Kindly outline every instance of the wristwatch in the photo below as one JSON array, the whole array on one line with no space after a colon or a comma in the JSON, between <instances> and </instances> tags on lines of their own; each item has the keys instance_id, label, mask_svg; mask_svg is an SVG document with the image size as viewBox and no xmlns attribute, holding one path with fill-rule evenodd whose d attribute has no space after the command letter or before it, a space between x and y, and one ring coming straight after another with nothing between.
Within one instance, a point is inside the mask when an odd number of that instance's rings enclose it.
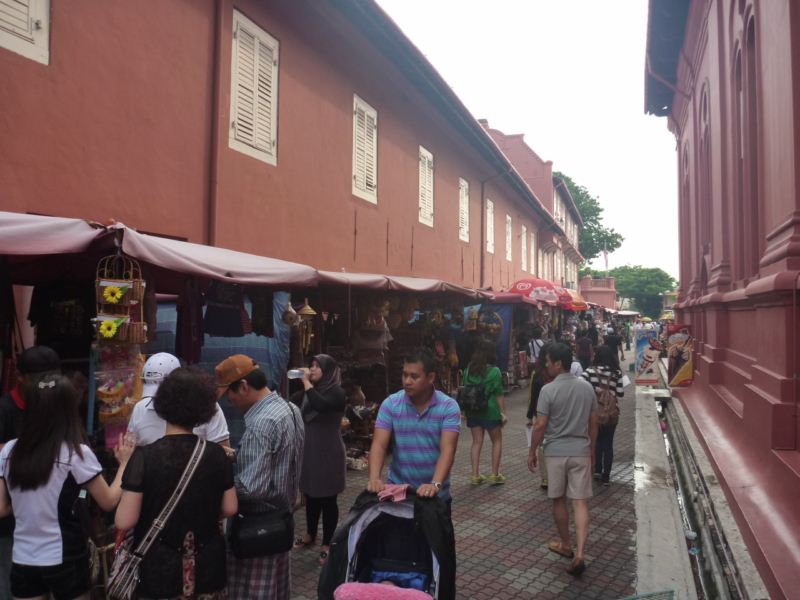
<instances>
[{"instance_id":1,"label":"wristwatch","mask_svg":"<svg viewBox=\"0 0 800 600\"><path fill-rule=\"evenodd\" d=\"M442 483L437 481L431 481L430 484L434 486L437 490L438 491L440 491L442 487Z\"/></svg>"}]
</instances>

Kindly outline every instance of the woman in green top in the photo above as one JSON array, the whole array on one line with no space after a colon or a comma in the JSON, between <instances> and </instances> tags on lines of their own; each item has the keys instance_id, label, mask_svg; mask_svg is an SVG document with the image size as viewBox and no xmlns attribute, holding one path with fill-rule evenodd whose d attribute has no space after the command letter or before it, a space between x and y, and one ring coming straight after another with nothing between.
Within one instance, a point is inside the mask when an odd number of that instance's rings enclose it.
<instances>
[{"instance_id":1,"label":"woman in green top","mask_svg":"<svg viewBox=\"0 0 800 600\"><path fill-rule=\"evenodd\" d=\"M467 424L472 434L471 458L472 468L471 485L478 485L487 480L494 485L504 484L506 477L499 472L502 452L502 428L507 421L505 411L501 371L496 366L496 356L495 345L483 339L477 346L465 371L463 384L468 385L483 385L487 406L483 411L466 411ZM492 446L492 473L488 478L480 474L479 464L484 435L488 431Z\"/></svg>"}]
</instances>

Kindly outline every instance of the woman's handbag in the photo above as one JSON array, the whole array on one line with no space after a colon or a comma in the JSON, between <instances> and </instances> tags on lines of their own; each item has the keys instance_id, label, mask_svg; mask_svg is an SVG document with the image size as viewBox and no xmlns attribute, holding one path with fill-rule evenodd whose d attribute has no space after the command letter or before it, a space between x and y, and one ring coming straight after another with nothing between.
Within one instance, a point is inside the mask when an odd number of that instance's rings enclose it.
<instances>
[{"instance_id":1,"label":"woman's handbag","mask_svg":"<svg viewBox=\"0 0 800 600\"><path fill-rule=\"evenodd\" d=\"M478 384L465 384L458 390L457 401L462 411L473 412L480 412L486 409L488 405L488 399L485 392L483 378ZM468 370L463 377L466 382L468 375Z\"/></svg>"},{"instance_id":2,"label":"woman's handbag","mask_svg":"<svg viewBox=\"0 0 800 600\"><path fill-rule=\"evenodd\" d=\"M173 493L136 548L133 550L133 534L126 537L116 554L109 578L108 597L117 600L129 600L135 597L136 588L139 581L139 571L142 559L166 525L175 508L181 499L198 466L207 442L199 437L193 452Z\"/></svg>"},{"instance_id":3,"label":"woman's handbag","mask_svg":"<svg viewBox=\"0 0 800 600\"><path fill-rule=\"evenodd\" d=\"M294 519L291 509L287 507L274 507L263 512L249 513L239 513L232 521L230 536L230 544L232 552L236 558L242 559L273 555L288 552L292 548L294 536Z\"/></svg>"}]
</instances>

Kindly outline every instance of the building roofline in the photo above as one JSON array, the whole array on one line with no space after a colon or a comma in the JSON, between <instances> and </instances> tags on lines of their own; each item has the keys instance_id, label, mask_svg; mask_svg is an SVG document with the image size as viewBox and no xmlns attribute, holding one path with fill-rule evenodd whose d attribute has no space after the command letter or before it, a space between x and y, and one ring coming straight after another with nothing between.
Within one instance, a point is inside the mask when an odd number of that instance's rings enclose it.
<instances>
[{"instance_id":1,"label":"building roofline","mask_svg":"<svg viewBox=\"0 0 800 600\"><path fill-rule=\"evenodd\" d=\"M528 204L547 224L561 230L557 223L503 152L423 54L383 9L373 0L331 0L331 4L347 19L408 78L419 85L419 89L467 140L473 143L476 150L505 177L509 184L526 199Z\"/></svg>"},{"instance_id":2,"label":"building roofline","mask_svg":"<svg viewBox=\"0 0 800 600\"><path fill-rule=\"evenodd\" d=\"M553 181L555 189L561 188L566 195L567 201L568 199L567 206L571 211L581 227L583 227L584 223L580 212L568 187L563 179L553 175Z\"/></svg>"},{"instance_id":3,"label":"building roofline","mask_svg":"<svg viewBox=\"0 0 800 600\"><path fill-rule=\"evenodd\" d=\"M645 64L645 113L661 116L670 115L677 86L677 71L685 36L690 0L649 0Z\"/></svg>"}]
</instances>

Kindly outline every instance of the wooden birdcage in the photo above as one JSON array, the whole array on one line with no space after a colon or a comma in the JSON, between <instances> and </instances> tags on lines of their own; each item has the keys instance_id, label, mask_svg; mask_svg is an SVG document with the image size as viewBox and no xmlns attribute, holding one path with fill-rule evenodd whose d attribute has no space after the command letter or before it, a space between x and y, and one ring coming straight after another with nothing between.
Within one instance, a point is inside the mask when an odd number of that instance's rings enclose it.
<instances>
[{"instance_id":1,"label":"wooden birdcage","mask_svg":"<svg viewBox=\"0 0 800 600\"><path fill-rule=\"evenodd\" d=\"M145 343L147 339L147 330L143 315L143 302L146 284L142 276L141 267L137 261L121 254L103 257L98 264L96 273L97 337L99 341L113 341L133 343Z\"/></svg>"}]
</instances>

